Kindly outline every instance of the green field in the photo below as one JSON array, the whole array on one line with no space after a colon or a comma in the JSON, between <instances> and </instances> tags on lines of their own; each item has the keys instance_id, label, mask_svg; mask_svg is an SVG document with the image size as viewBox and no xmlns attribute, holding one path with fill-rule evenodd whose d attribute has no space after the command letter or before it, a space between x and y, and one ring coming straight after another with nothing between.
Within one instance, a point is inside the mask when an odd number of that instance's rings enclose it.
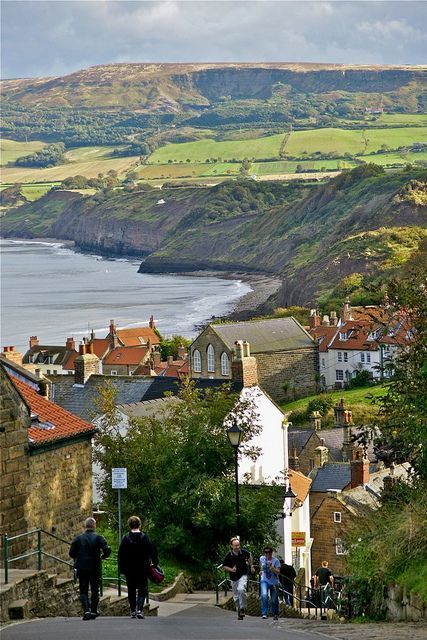
<instances>
[{"instance_id":1,"label":"green field","mask_svg":"<svg viewBox=\"0 0 427 640\"><path fill-rule=\"evenodd\" d=\"M84 147L79 147L71 148L65 152L65 157L68 162L85 162L100 159L105 159L110 158L114 149L122 148L119 146L86 146Z\"/></svg>"},{"instance_id":2,"label":"green field","mask_svg":"<svg viewBox=\"0 0 427 640\"><path fill-rule=\"evenodd\" d=\"M219 159L225 162L233 159L242 160L245 158L253 158L257 159L268 158L279 158L279 153L284 134L276 134L276 135L243 140L227 141L218 142L211 139L202 140L195 142L176 144L169 144L164 147L158 149L150 156L149 161L150 164L156 163L165 164L170 160L174 162L186 161L188 159L194 163L202 163L211 158Z\"/></svg>"},{"instance_id":3,"label":"green field","mask_svg":"<svg viewBox=\"0 0 427 640\"><path fill-rule=\"evenodd\" d=\"M427 162L427 151L417 153L409 152L406 154L400 154L397 152L393 152L382 154L377 154L367 155L362 158L364 162L371 162L382 166L393 165L405 165L408 163L424 166Z\"/></svg>"},{"instance_id":4,"label":"green field","mask_svg":"<svg viewBox=\"0 0 427 640\"><path fill-rule=\"evenodd\" d=\"M278 161L258 163L252 163L250 170L250 174L261 175L270 175L278 174L295 173L298 165L306 171L320 171L323 169L326 171L332 171L350 168L356 164L350 161L335 159L331 160L301 161Z\"/></svg>"},{"instance_id":5,"label":"green field","mask_svg":"<svg viewBox=\"0 0 427 640\"><path fill-rule=\"evenodd\" d=\"M20 142L6 139L2 139L0 143L0 149L1 153L0 160L1 166L5 166L10 162L15 162L17 158L35 153L44 147L45 143L39 141L25 142Z\"/></svg>"},{"instance_id":6,"label":"green field","mask_svg":"<svg viewBox=\"0 0 427 640\"><path fill-rule=\"evenodd\" d=\"M234 175L238 173L240 168L240 163L218 163L212 164L202 163L198 164L186 163L176 163L178 164L154 165L145 165L137 169L138 175L142 178L149 180L156 179L167 179L186 178L191 179L195 177L205 176L228 175Z\"/></svg>"},{"instance_id":7,"label":"green field","mask_svg":"<svg viewBox=\"0 0 427 640\"><path fill-rule=\"evenodd\" d=\"M385 125L392 126L397 126L401 125L408 126L412 125L417 126L427 126L427 114L408 114L404 113L400 114L396 113L397 114L382 114L375 120L375 124Z\"/></svg>"},{"instance_id":8,"label":"green field","mask_svg":"<svg viewBox=\"0 0 427 640\"><path fill-rule=\"evenodd\" d=\"M285 156L302 157L304 153L311 154L318 151L322 153L334 153L342 155L347 152L353 155L359 155L364 153L365 147L364 139L365 135L362 130L346 130L334 128L326 128L317 130L297 131L292 133L285 147ZM380 149L383 144L387 144L392 149L402 146L408 146L416 142L427 143L427 127L406 127L396 128L390 127L386 129L370 129L366 131L367 147L367 153L371 153Z\"/></svg>"},{"instance_id":9,"label":"green field","mask_svg":"<svg viewBox=\"0 0 427 640\"><path fill-rule=\"evenodd\" d=\"M342 398L344 398L345 404L350 410L353 405L359 405L363 404L371 407L372 405L370 397L377 398L386 394L386 388L381 385L374 385L376 386L359 388L348 390L339 390L328 393L328 396L332 397L333 401L337 403ZM280 406L284 412L305 410L309 402L319 396L311 396L291 402L283 403Z\"/></svg>"}]
</instances>

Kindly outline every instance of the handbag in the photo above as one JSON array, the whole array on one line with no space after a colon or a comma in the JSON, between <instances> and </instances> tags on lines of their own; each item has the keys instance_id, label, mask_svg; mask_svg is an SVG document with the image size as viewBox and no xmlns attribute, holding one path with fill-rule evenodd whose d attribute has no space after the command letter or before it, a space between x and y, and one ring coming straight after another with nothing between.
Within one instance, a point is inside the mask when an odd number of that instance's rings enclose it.
<instances>
[{"instance_id":1,"label":"handbag","mask_svg":"<svg viewBox=\"0 0 427 640\"><path fill-rule=\"evenodd\" d=\"M164 573L162 569L158 566L151 564L148 568L148 579L155 584L160 584L164 579Z\"/></svg>"}]
</instances>

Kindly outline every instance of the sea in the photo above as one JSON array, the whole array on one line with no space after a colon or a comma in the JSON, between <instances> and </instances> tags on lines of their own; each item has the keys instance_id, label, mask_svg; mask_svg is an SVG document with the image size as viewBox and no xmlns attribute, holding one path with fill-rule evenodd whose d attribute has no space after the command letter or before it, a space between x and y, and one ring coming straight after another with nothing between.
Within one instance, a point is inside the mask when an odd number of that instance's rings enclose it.
<instances>
[{"instance_id":1,"label":"sea","mask_svg":"<svg viewBox=\"0 0 427 640\"><path fill-rule=\"evenodd\" d=\"M231 312L239 298L252 290L247 282L207 276L138 273L140 259L109 258L76 251L58 242L0 239L1 272L1 346L13 346L21 352L27 351L29 336L37 336L41 345L65 345L66 337L74 337L76 344L93 329L97 337L106 337L110 320L115 320L116 327L123 328L145 325L153 314L158 329L165 336L180 335L190 338L197 336L197 327L214 316L221 316Z\"/></svg>"}]
</instances>

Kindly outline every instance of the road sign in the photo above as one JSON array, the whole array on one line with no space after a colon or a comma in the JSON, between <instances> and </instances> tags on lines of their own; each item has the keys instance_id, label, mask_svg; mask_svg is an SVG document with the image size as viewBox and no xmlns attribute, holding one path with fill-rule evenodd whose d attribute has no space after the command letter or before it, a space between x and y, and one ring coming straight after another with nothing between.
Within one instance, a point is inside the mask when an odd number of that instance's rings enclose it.
<instances>
[{"instance_id":1,"label":"road sign","mask_svg":"<svg viewBox=\"0 0 427 640\"><path fill-rule=\"evenodd\" d=\"M112 489L127 489L127 468L112 468Z\"/></svg>"}]
</instances>

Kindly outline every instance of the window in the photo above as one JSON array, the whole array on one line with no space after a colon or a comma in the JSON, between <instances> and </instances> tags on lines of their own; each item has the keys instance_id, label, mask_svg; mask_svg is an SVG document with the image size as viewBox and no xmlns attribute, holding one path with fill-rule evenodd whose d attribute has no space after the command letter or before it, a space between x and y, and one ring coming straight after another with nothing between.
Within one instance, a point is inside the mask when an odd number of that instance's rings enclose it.
<instances>
[{"instance_id":1,"label":"window","mask_svg":"<svg viewBox=\"0 0 427 640\"><path fill-rule=\"evenodd\" d=\"M348 353L346 352L344 352L344 362L348 362Z\"/></svg>"},{"instance_id":2,"label":"window","mask_svg":"<svg viewBox=\"0 0 427 640\"><path fill-rule=\"evenodd\" d=\"M344 555L345 553L345 551L343 543L341 538L335 538L335 543L336 555Z\"/></svg>"},{"instance_id":3,"label":"window","mask_svg":"<svg viewBox=\"0 0 427 640\"><path fill-rule=\"evenodd\" d=\"M110 375L115 376L117 375L117 370L111 370Z\"/></svg>"},{"instance_id":4,"label":"window","mask_svg":"<svg viewBox=\"0 0 427 640\"><path fill-rule=\"evenodd\" d=\"M349 339L352 333L351 329L350 331L346 332L340 332L339 335L340 340L345 340Z\"/></svg>"},{"instance_id":5,"label":"window","mask_svg":"<svg viewBox=\"0 0 427 640\"><path fill-rule=\"evenodd\" d=\"M344 379L344 377L343 370L336 370L336 380L339 381L343 381Z\"/></svg>"},{"instance_id":6,"label":"window","mask_svg":"<svg viewBox=\"0 0 427 640\"><path fill-rule=\"evenodd\" d=\"M207 348L207 371L210 372L214 372L215 370L215 358L214 349L213 347L210 343Z\"/></svg>"},{"instance_id":7,"label":"window","mask_svg":"<svg viewBox=\"0 0 427 640\"><path fill-rule=\"evenodd\" d=\"M371 355L372 354L368 353L366 355L366 361L369 365L371 362Z\"/></svg>"},{"instance_id":8,"label":"window","mask_svg":"<svg viewBox=\"0 0 427 640\"><path fill-rule=\"evenodd\" d=\"M360 354L360 359L361 363L365 363L365 354L363 353Z\"/></svg>"},{"instance_id":9,"label":"window","mask_svg":"<svg viewBox=\"0 0 427 640\"><path fill-rule=\"evenodd\" d=\"M200 351L196 349L193 353L193 371L196 372L201 372L202 369L201 364L201 358Z\"/></svg>"},{"instance_id":10,"label":"window","mask_svg":"<svg viewBox=\"0 0 427 640\"><path fill-rule=\"evenodd\" d=\"M47 369L47 375L50 375L51 371L50 369Z\"/></svg>"},{"instance_id":11,"label":"window","mask_svg":"<svg viewBox=\"0 0 427 640\"><path fill-rule=\"evenodd\" d=\"M221 356L221 374L225 376L230 374L229 373L229 360L227 355L224 351Z\"/></svg>"},{"instance_id":12,"label":"window","mask_svg":"<svg viewBox=\"0 0 427 640\"><path fill-rule=\"evenodd\" d=\"M335 524L336 523L341 523L341 512L335 512L333 514Z\"/></svg>"},{"instance_id":13,"label":"window","mask_svg":"<svg viewBox=\"0 0 427 640\"><path fill-rule=\"evenodd\" d=\"M57 375L57 370L53 370L53 375Z\"/></svg>"},{"instance_id":14,"label":"window","mask_svg":"<svg viewBox=\"0 0 427 640\"><path fill-rule=\"evenodd\" d=\"M342 352L339 351L337 355L338 357L338 362L342 362Z\"/></svg>"}]
</instances>

